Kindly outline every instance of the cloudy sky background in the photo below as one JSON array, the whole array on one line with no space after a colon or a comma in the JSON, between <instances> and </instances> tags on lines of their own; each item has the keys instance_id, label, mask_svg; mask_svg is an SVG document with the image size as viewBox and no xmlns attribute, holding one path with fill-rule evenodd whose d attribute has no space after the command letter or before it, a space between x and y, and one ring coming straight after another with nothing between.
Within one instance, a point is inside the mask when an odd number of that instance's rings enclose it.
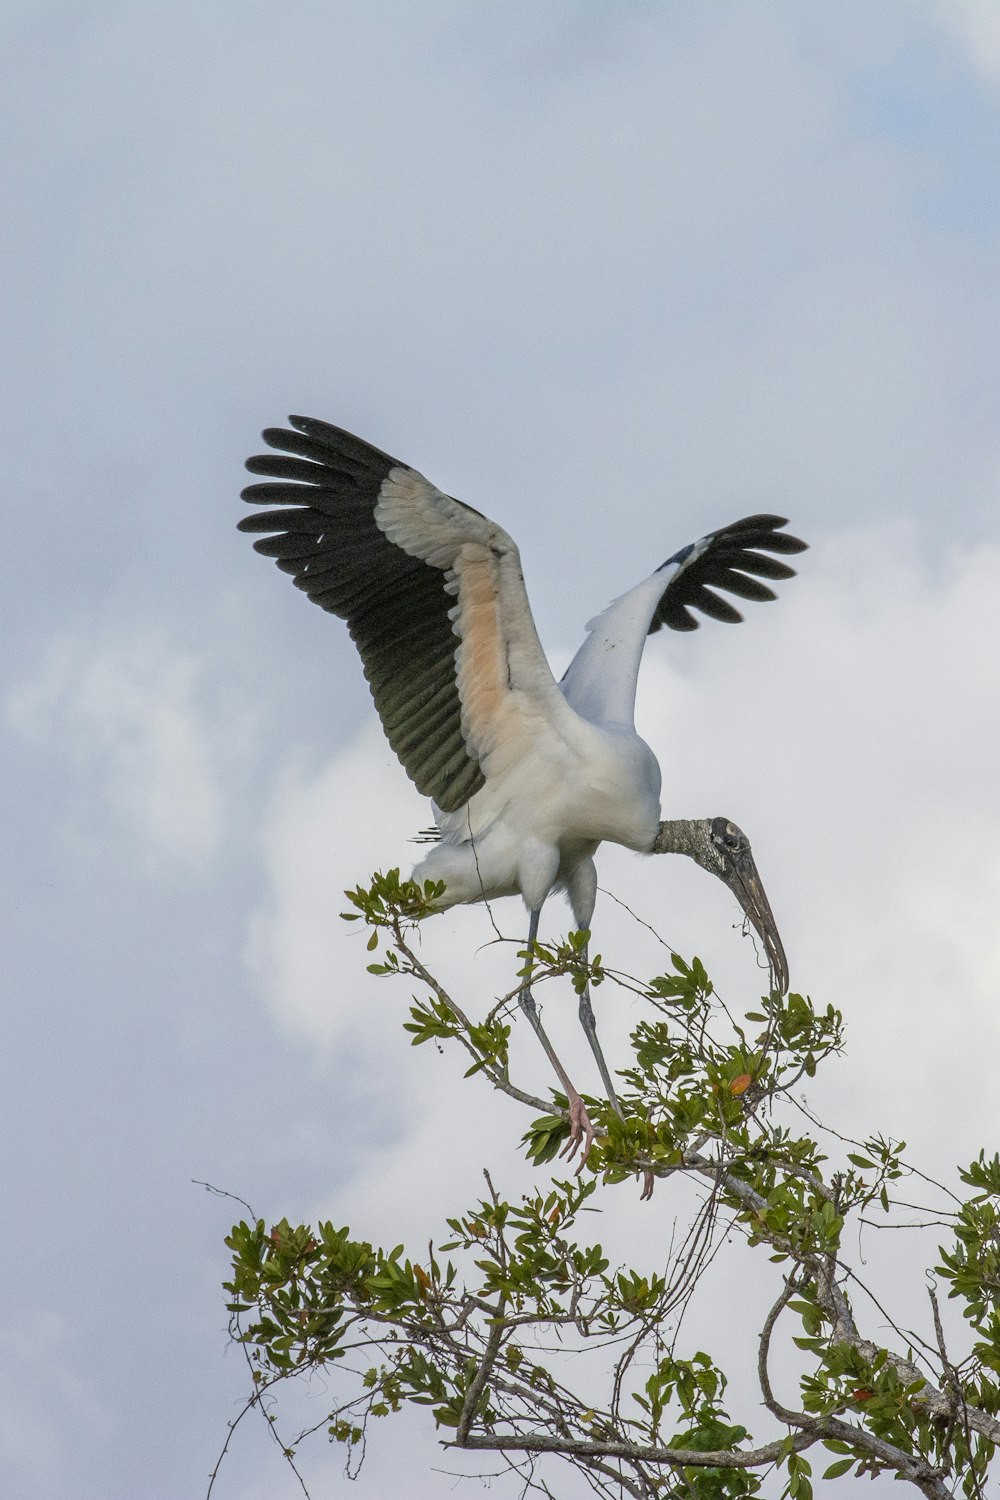
<instances>
[{"instance_id":1,"label":"cloudy sky background","mask_svg":"<svg viewBox=\"0 0 1000 1500\"><path fill-rule=\"evenodd\" d=\"M592 613L692 537L750 510L782 511L813 547L773 608L751 608L746 625L652 642L641 683L640 727L662 759L666 815L728 814L750 833L799 987L846 1010L850 1046L816 1096L832 1124L906 1137L916 1160L939 1172L998 1142L1000 601L1000 18L993 3L612 4L48 3L8 0L0 26L6 559L2 667L3 1183L0 1491L23 1500L166 1500L200 1495L246 1383L219 1295L232 1207L191 1184L200 1178L244 1196L265 1216L323 1216L418 1247L478 1191L483 1163L516 1186L521 1114L460 1080L450 1059L412 1053L400 1028L408 995L366 980L362 935L338 920L343 890L379 865L408 864L427 812L384 745L349 638L236 536L242 463L262 427L300 410L354 429L501 521L519 541L541 636L561 670ZM698 952L734 1004L755 996L758 978L727 893L691 867L605 850L600 878L685 953ZM483 1000L509 984L511 950L489 950L485 915L462 911L426 928L425 950L450 983ZM454 1494L431 1433L377 1431L355 1496ZM297 1492L262 1426L245 1425L219 1481L219 1500L259 1500ZM648 1263L679 1209L666 1190L643 1210L624 1187L594 1233ZM594 921L607 959L654 967L659 957L607 898ZM342 1492L341 1457L316 1439L303 1464L315 1496ZM602 995L602 1023L612 1054L638 1013ZM588 1069L567 1005L547 1012L583 1080ZM893 1245L918 1289L933 1251ZM519 1038L525 1076L545 1087L540 1058ZM512 938L524 924L513 901L496 912Z\"/></svg>"}]
</instances>

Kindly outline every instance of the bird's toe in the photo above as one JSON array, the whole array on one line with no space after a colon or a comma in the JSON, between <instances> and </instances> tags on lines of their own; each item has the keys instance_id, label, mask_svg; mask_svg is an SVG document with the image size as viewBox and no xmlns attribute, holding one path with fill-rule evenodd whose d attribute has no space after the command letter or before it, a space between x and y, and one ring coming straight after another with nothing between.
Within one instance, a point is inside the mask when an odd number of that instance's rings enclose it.
<instances>
[{"instance_id":1,"label":"bird's toe","mask_svg":"<svg viewBox=\"0 0 1000 1500\"><path fill-rule=\"evenodd\" d=\"M570 1134L560 1156L571 1161L582 1144L583 1149L577 1168L578 1173L583 1169L596 1136L596 1132L580 1094L573 1093L568 1100L570 1120Z\"/></svg>"}]
</instances>

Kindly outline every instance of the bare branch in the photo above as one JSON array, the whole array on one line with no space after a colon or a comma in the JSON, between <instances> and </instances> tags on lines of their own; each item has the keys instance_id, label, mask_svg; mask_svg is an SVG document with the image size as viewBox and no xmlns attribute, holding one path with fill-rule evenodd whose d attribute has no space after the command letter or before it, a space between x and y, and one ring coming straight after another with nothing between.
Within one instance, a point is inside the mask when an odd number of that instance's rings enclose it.
<instances>
[{"instance_id":1,"label":"bare branch","mask_svg":"<svg viewBox=\"0 0 1000 1500\"><path fill-rule=\"evenodd\" d=\"M515 1449L528 1452L564 1454L582 1458L597 1457L615 1457L631 1463L645 1463L672 1468L723 1468L744 1470L766 1466L777 1462L789 1448L788 1440L781 1439L754 1449L743 1450L735 1449L708 1450L658 1447L610 1441L551 1437L541 1434L491 1435L470 1434L462 1446L469 1449L492 1450ZM798 1452L817 1442L817 1435L803 1433L792 1439L790 1446Z\"/></svg>"}]
</instances>

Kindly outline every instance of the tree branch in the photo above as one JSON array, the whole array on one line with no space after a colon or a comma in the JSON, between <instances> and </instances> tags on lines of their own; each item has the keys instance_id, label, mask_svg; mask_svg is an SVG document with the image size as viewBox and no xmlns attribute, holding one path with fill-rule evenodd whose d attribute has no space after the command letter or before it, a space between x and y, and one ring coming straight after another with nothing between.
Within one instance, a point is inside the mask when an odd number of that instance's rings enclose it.
<instances>
[{"instance_id":1,"label":"tree branch","mask_svg":"<svg viewBox=\"0 0 1000 1500\"><path fill-rule=\"evenodd\" d=\"M464 1445L481 1396L494 1363L499 1353L505 1328L501 1304L491 1329L482 1361L466 1394L457 1430L456 1443L459 1447Z\"/></svg>"},{"instance_id":2,"label":"tree branch","mask_svg":"<svg viewBox=\"0 0 1000 1500\"><path fill-rule=\"evenodd\" d=\"M579 1457L612 1457L635 1463L646 1463L677 1468L710 1468L749 1469L774 1464L788 1451L788 1439L781 1439L751 1450L726 1449L704 1450L659 1447L608 1441L551 1437L539 1434L507 1435L488 1435L470 1434L463 1444L449 1444L470 1449L501 1450L514 1449L527 1452L564 1454ZM817 1435L804 1433L793 1437L790 1446L798 1452L817 1442Z\"/></svg>"}]
</instances>

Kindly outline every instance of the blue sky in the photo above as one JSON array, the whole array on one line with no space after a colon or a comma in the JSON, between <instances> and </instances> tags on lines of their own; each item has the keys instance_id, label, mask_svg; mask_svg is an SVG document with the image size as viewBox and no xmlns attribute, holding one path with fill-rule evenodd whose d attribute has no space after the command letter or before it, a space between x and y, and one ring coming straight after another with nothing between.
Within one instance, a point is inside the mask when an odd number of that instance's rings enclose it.
<instances>
[{"instance_id":1,"label":"blue sky","mask_svg":"<svg viewBox=\"0 0 1000 1500\"><path fill-rule=\"evenodd\" d=\"M995 1140L993 1059L1000 1041L997 816L1000 385L1000 27L992 4L430 4L108 4L10 4L0 22L3 370L7 535L2 704L3 950L4 1366L0 1381L0 1489L23 1500L167 1500L201 1493L244 1383L219 1296L230 1207L190 1183L203 1178L248 1198L265 1215L324 1213L369 1235L426 1234L475 1189L481 1164L511 1156L522 1122L407 1050L400 997L371 996L339 893L377 865L406 864L426 813L383 742L346 631L306 602L236 534L243 463L263 427L301 410L354 429L499 520L519 541L542 639L562 664L592 614L689 539L740 514L773 508L813 545L779 603L744 624L650 646L640 720L663 765L666 816L725 812L751 833L799 986L846 1009L851 1042L826 1103L839 1119L906 1136L941 1170ZM725 901L695 879L607 851L600 876L740 995L755 980ZM426 940L456 984L503 985L477 913L461 913ZM264 1434L247 1427L222 1473L220 1500L295 1492ZM432 1441L413 1425L409 1494L452 1494ZM374 1444L357 1496L394 1484L393 1455ZM313 1494L339 1493L339 1455L312 1456ZM605 951L632 940L606 902L594 919Z\"/></svg>"}]
</instances>

